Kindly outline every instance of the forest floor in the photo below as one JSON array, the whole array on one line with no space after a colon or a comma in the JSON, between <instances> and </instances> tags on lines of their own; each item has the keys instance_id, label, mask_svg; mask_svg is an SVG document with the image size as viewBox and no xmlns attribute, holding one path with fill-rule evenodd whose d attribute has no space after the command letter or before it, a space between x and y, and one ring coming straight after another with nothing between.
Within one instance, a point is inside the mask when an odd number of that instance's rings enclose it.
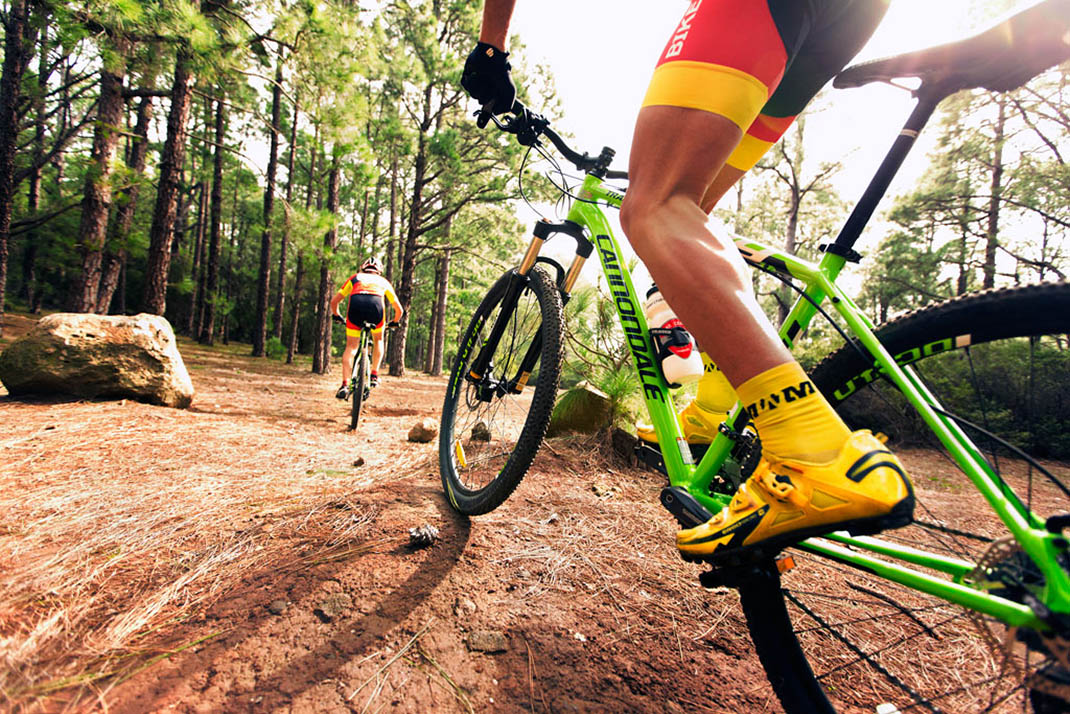
<instances>
[{"instance_id":1,"label":"forest floor","mask_svg":"<svg viewBox=\"0 0 1070 714\"><path fill-rule=\"evenodd\" d=\"M451 511L439 484L436 443L411 443L406 434L419 419L438 419L446 380L411 372L403 378L384 377L355 432L348 432L347 404L333 399L340 368L325 376L311 374L307 360L295 365L250 357L247 344L206 348L183 339L179 345L197 392L191 409L179 410L126 401L15 400L0 392L0 707L20 712L88 711L457 712L777 712L780 708L753 651L735 591L702 589L697 582L701 567L682 563L673 546L674 522L657 501L665 478L612 455L602 438L573 436L550 440L513 496L493 513L467 520ZM919 487L936 482L946 465L927 451L899 452ZM410 548L409 528L438 527L441 537L432 548ZM0 348L32 326L33 318L8 313ZM955 499L954 518L969 519L975 508Z\"/></svg>"},{"instance_id":2,"label":"forest floor","mask_svg":"<svg viewBox=\"0 0 1070 714\"><path fill-rule=\"evenodd\" d=\"M191 409L179 410L126 401L13 400L0 390L0 667L1 707L21 711L463 711L778 711L776 701L751 648L735 592L706 592L697 582L698 567L681 563L672 546L674 523L657 502L663 477L619 463L589 438L554 439L506 505L471 521L454 513L441 493L436 445L408 442L410 426L426 416L438 420L446 380L409 372L404 378L383 377L355 434L347 431L347 404L333 398L339 366L325 377L310 373L307 361L295 366L249 357L247 344L205 348L183 339L179 345L197 392ZM431 548L409 548L409 528L437 526L442 538ZM8 313L5 343L27 330L34 320Z\"/></svg>"}]
</instances>

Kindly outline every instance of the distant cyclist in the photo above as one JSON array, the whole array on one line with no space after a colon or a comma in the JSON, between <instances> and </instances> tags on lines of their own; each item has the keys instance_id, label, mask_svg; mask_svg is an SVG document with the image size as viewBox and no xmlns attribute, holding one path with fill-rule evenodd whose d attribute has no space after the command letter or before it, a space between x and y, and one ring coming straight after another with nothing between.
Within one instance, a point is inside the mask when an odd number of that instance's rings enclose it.
<instances>
[{"instance_id":1,"label":"distant cyclist","mask_svg":"<svg viewBox=\"0 0 1070 714\"><path fill-rule=\"evenodd\" d=\"M385 321L385 300L389 300L394 311L394 322L400 321L404 311L390 282L381 275L382 269L380 261L374 256L364 260L358 273L350 276L334 295L330 304L331 313L343 317L338 308L342 300L349 296L348 310L345 316L347 341L342 360L343 380L336 394L337 399L347 399L354 357L359 347L361 325L367 323L376 325L372 330L373 343L372 362L369 386L374 387L378 385L378 372L382 359L382 340Z\"/></svg>"}]
</instances>

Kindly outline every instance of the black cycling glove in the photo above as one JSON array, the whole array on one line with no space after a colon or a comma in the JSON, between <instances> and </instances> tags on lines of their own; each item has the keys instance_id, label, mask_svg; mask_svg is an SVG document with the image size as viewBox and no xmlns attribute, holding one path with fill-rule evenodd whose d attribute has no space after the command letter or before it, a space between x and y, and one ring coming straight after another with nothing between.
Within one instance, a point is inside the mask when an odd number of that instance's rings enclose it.
<instances>
[{"instance_id":1,"label":"black cycling glove","mask_svg":"<svg viewBox=\"0 0 1070 714\"><path fill-rule=\"evenodd\" d=\"M471 97L479 101L485 110L495 114L507 113L512 107L516 97L516 90L510 76L511 65L507 62L508 54L487 43L479 42L467 58L461 77L461 84ZM476 124L481 128L486 125L488 118L481 115Z\"/></svg>"}]
</instances>

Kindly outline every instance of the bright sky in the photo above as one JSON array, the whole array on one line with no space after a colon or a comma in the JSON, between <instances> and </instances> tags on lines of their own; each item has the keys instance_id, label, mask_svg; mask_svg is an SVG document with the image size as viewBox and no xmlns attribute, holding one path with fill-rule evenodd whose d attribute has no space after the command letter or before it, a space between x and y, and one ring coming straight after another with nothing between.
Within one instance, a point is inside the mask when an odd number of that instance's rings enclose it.
<instances>
[{"instance_id":1,"label":"bright sky","mask_svg":"<svg viewBox=\"0 0 1070 714\"><path fill-rule=\"evenodd\" d=\"M522 48L514 48L527 64L545 64L554 76L564 115L558 126L574 135L576 148L594 153L605 144L617 149L618 166L625 167L635 118L656 60L688 3L684 0L518 0L510 32L524 43ZM914 105L908 93L886 85L876 84L852 90L828 90L820 111L808 119L807 138L814 161L843 160L847 168L834 180L843 198L852 203L862 191ZM892 0L887 16L855 61L877 58L962 39L988 27L1008 10L1006 0ZM925 154L936 135L930 130L919 142L891 189L891 194L905 190L926 166ZM1011 5L1014 11L1036 4L1037 0L1019 0ZM598 269L590 264L583 273L591 280Z\"/></svg>"}]
</instances>

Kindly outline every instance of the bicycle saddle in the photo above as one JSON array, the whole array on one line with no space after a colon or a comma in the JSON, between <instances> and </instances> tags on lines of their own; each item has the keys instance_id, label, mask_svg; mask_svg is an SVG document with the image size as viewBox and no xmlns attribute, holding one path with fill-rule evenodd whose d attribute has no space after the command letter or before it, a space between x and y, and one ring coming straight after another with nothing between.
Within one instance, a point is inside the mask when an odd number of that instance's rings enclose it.
<instances>
[{"instance_id":1,"label":"bicycle saddle","mask_svg":"<svg viewBox=\"0 0 1070 714\"><path fill-rule=\"evenodd\" d=\"M949 94L964 89L979 87L1000 92L1017 88L1044 70L1070 58L1070 0L1046 0L1000 22L991 28L968 39L891 57L861 63L847 68L834 78L833 87L850 88L878 81L888 82L894 79L913 77L922 78L923 86Z\"/></svg>"}]
</instances>

